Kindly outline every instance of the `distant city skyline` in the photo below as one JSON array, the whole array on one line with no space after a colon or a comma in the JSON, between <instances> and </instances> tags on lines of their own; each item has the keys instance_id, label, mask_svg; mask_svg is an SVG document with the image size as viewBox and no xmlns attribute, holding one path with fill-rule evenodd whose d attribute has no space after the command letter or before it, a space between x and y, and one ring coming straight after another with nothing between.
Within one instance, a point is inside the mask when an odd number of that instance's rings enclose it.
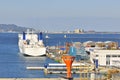
<instances>
[{"instance_id":1,"label":"distant city skyline","mask_svg":"<svg viewBox=\"0 0 120 80\"><path fill-rule=\"evenodd\" d=\"M120 4L119 6L120 0L0 0L0 24L15 24L19 26L35 28L35 29L47 31L62 31L73 30L79 28L81 28L87 31L89 30L102 31L120 32Z\"/></svg>"}]
</instances>

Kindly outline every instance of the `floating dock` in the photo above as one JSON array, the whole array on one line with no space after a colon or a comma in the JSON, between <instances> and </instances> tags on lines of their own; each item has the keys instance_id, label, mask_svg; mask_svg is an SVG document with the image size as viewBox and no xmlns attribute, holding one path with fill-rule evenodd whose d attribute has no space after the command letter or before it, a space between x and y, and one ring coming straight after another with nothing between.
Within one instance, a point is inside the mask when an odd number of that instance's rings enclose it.
<instances>
[{"instance_id":1,"label":"floating dock","mask_svg":"<svg viewBox=\"0 0 120 80\"><path fill-rule=\"evenodd\" d=\"M59 74L68 73L66 71L67 67L66 69L66 64L54 63L51 63L47 64L43 67L26 67L26 69L31 70L44 70L44 73L47 74ZM73 74L84 73L82 72L87 73L90 71L91 67L90 66L88 67L84 65L86 64L80 63L82 64L78 63L80 64L76 63L78 64L72 64L72 72Z\"/></svg>"},{"instance_id":2,"label":"floating dock","mask_svg":"<svg viewBox=\"0 0 120 80\"><path fill-rule=\"evenodd\" d=\"M67 79L61 78L57 77L59 78L0 78L0 80L65 80ZM73 80L81 80L78 78L73 78ZM86 80L85 78L84 80Z\"/></svg>"},{"instance_id":3,"label":"floating dock","mask_svg":"<svg viewBox=\"0 0 120 80\"><path fill-rule=\"evenodd\" d=\"M47 64L43 67L26 67L26 69L31 70L44 70L45 68L49 69L53 69L51 70L56 69L61 70L62 69L66 69L66 64L53 63L48 63L50 64ZM76 63L78 64L72 64L72 68L74 69L78 69L80 67L78 66L83 66L85 64L80 64Z\"/></svg>"},{"instance_id":4,"label":"floating dock","mask_svg":"<svg viewBox=\"0 0 120 80\"><path fill-rule=\"evenodd\" d=\"M66 64L53 63L50 63L46 65L46 68L49 69L58 69L58 70L62 69L66 69ZM45 69L45 65L44 67L26 67L26 69L31 70L44 70ZM75 69L79 68L80 65L85 65L83 64L72 64L72 68L76 68Z\"/></svg>"},{"instance_id":5,"label":"floating dock","mask_svg":"<svg viewBox=\"0 0 120 80\"><path fill-rule=\"evenodd\" d=\"M54 63L49 63L48 66L66 66L66 64ZM82 63L73 63L72 66L84 66L86 64Z\"/></svg>"}]
</instances>

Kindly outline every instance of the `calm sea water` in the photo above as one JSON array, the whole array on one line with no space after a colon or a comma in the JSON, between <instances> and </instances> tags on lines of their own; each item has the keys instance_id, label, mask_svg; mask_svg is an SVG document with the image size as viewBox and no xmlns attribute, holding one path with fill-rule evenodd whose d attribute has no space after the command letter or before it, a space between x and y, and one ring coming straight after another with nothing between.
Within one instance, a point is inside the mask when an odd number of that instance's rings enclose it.
<instances>
[{"instance_id":1,"label":"calm sea water","mask_svg":"<svg viewBox=\"0 0 120 80\"><path fill-rule=\"evenodd\" d=\"M26 57L20 54L18 48L18 34L14 33L0 33L0 77L5 78L3 77L10 78L17 78L15 77L23 78L28 77L26 78L33 77L31 78L38 77L42 77L40 78L47 77L57 77L54 75L49 75L45 76L43 73L43 71L37 70L27 70L26 67L29 66L44 66L44 63L54 63L54 61L48 58L44 57Z\"/></svg>"},{"instance_id":2,"label":"calm sea water","mask_svg":"<svg viewBox=\"0 0 120 80\"><path fill-rule=\"evenodd\" d=\"M44 78L48 77L46 78L53 77L58 77L62 74L54 74L44 75L43 71L39 70L27 70L26 67L29 66L44 66L45 63L54 63L56 62L46 57L26 57L22 55L19 53L18 44L18 34L16 33L0 33L0 77L2 78L6 78L4 77L9 78ZM47 34L50 38L46 39L44 38L44 42L46 46L63 45L66 43L64 42L75 42L77 41L82 42L90 40L95 41L115 41L119 42L120 40L120 34L66 34L67 38L64 38L64 34ZM43 34L43 37L45 37L47 35L45 34ZM77 77L80 75L75 75L73 76Z\"/></svg>"},{"instance_id":3,"label":"calm sea water","mask_svg":"<svg viewBox=\"0 0 120 80\"><path fill-rule=\"evenodd\" d=\"M99 41L104 41L102 42L107 41L114 41L119 43L119 47L120 45L119 41L120 43L120 34L44 34L44 36L47 35L51 38L49 38L44 40L46 45L52 46L57 45L55 46L60 45L64 45L66 41L67 42L82 42L82 43L86 41L96 41L94 42ZM64 38L64 35L66 35L66 38Z\"/></svg>"}]
</instances>

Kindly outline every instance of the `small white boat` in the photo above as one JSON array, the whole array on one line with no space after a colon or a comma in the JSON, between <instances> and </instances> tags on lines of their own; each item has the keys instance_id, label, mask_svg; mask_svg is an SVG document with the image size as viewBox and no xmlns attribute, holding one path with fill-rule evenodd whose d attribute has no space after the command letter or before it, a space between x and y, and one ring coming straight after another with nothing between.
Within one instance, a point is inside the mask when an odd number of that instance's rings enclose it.
<instances>
[{"instance_id":1,"label":"small white boat","mask_svg":"<svg viewBox=\"0 0 120 80\"><path fill-rule=\"evenodd\" d=\"M23 34L19 34L19 36L18 34L19 40L18 44L20 52L21 53L25 55L32 56L41 56L46 54L46 49L43 43L42 34L42 33L37 34L33 33L29 33L29 31L26 32L28 33L23 32Z\"/></svg>"},{"instance_id":2,"label":"small white boat","mask_svg":"<svg viewBox=\"0 0 120 80\"><path fill-rule=\"evenodd\" d=\"M68 36L64 35L64 39L65 38Z\"/></svg>"},{"instance_id":3,"label":"small white boat","mask_svg":"<svg viewBox=\"0 0 120 80\"><path fill-rule=\"evenodd\" d=\"M49 38L48 34L47 36L46 34L45 38Z\"/></svg>"}]
</instances>

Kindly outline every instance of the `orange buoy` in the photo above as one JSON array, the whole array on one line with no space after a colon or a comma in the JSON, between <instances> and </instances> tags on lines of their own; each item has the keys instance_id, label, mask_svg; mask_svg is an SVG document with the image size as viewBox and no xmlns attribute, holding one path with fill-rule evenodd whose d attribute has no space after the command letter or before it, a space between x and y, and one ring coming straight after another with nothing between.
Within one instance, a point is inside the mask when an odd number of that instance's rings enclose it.
<instances>
[{"instance_id":1,"label":"orange buoy","mask_svg":"<svg viewBox=\"0 0 120 80\"><path fill-rule=\"evenodd\" d=\"M62 56L62 58L66 65L67 69L67 78L72 78L71 70L72 64L75 58L75 57L69 55L66 55Z\"/></svg>"}]
</instances>

